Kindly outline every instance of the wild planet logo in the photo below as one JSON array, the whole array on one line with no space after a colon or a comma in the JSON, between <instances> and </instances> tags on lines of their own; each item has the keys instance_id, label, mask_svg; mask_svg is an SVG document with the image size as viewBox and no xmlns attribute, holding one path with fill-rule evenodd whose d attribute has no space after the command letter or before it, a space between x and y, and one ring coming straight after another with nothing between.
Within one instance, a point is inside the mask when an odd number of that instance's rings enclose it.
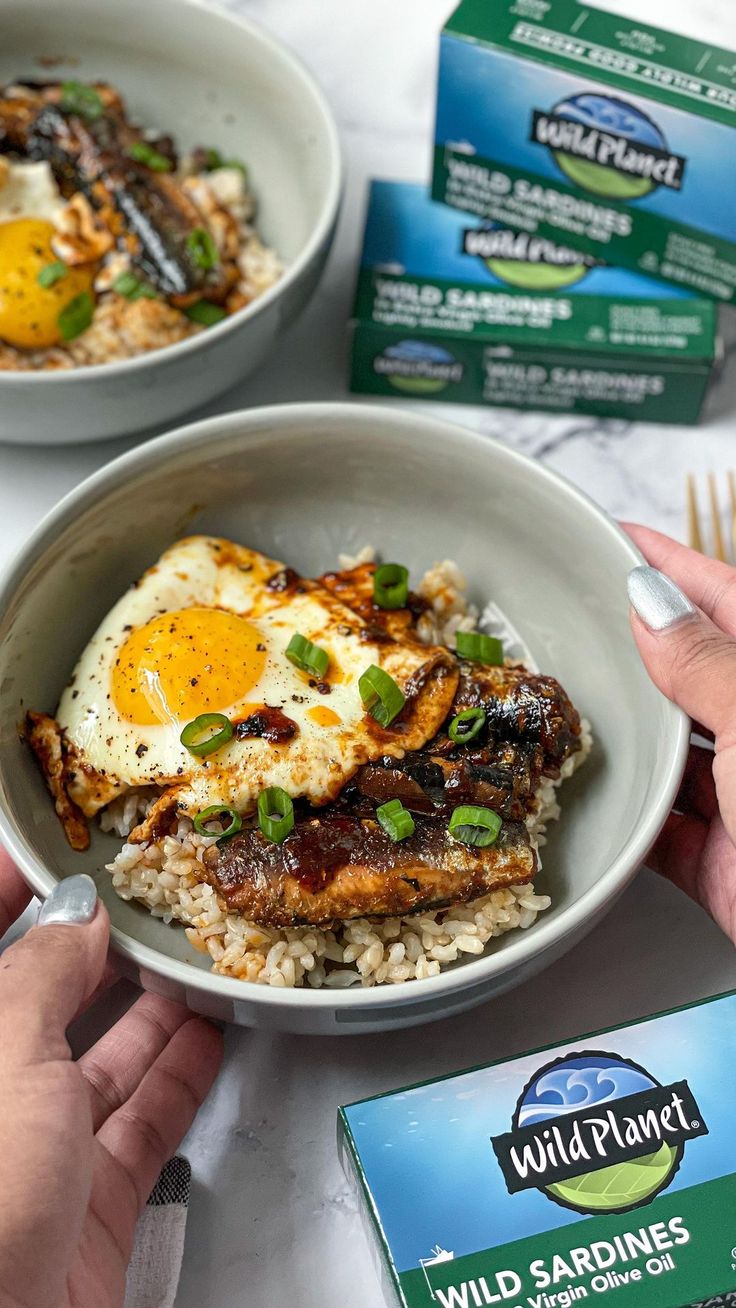
<instances>
[{"instance_id":1,"label":"wild planet logo","mask_svg":"<svg viewBox=\"0 0 736 1308\"><path fill-rule=\"evenodd\" d=\"M634 105L612 96L586 92L564 99L550 112L535 110L532 118L531 140L550 149L559 168L569 180L589 192L611 200L630 201L645 197L659 187L681 191L687 161L683 156L670 152L663 133L652 119Z\"/></svg>"},{"instance_id":2,"label":"wild planet logo","mask_svg":"<svg viewBox=\"0 0 736 1308\"><path fill-rule=\"evenodd\" d=\"M570 287L582 281L599 262L595 257L528 233L513 231L496 224L489 224L479 228L467 229L463 232L463 253L480 258L490 273L499 280L515 288L535 292L551 292Z\"/></svg>"},{"instance_id":3,"label":"wild planet logo","mask_svg":"<svg viewBox=\"0 0 736 1308\"><path fill-rule=\"evenodd\" d=\"M451 382L461 381L463 374L463 365L446 349L424 340L405 340L388 347L372 361L374 370L378 375L385 377L394 388L404 393L418 396L441 393Z\"/></svg>"},{"instance_id":4,"label":"wild planet logo","mask_svg":"<svg viewBox=\"0 0 736 1308\"><path fill-rule=\"evenodd\" d=\"M544 1066L528 1083L517 1104L510 1132L491 1139L509 1194L536 1188L563 1207L585 1214L624 1213L649 1203L672 1183L680 1165L687 1142L709 1132L687 1082L663 1086L641 1066L615 1054L588 1051L573 1054Z\"/></svg>"}]
</instances>

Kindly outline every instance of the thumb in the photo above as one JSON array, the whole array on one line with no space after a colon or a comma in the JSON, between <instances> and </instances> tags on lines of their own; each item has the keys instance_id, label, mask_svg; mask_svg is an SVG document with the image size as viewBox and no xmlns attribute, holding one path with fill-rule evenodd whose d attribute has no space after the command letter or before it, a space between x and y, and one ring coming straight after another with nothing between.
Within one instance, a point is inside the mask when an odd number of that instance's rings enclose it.
<instances>
[{"instance_id":1,"label":"thumb","mask_svg":"<svg viewBox=\"0 0 736 1308\"><path fill-rule=\"evenodd\" d=\"M672 580L653 567L644 566L633 569L628 578L629 597L634 611L632 622L634 636L643 660L652 679L662 692L688 714L714 733L721 749L736 742L736 642L722 631L694 605Z\"/></svg>"},{"instance_id":2,"label":"thumb","mask_svg":"<svg viewBox=\"0 0 736 1308\"><path fill-rule=\"evenodd\" d=\"M37 924L25 937L7 949L0 960L0 1045L7 1060L16 1064L70 1057L65 1031L80 1008L92 995L100 982L105 965L109 935L109 918L104 906L99 902L94 881L87 875L77 875L60 881L42 907Z\"/></svg>"}]
</instances>

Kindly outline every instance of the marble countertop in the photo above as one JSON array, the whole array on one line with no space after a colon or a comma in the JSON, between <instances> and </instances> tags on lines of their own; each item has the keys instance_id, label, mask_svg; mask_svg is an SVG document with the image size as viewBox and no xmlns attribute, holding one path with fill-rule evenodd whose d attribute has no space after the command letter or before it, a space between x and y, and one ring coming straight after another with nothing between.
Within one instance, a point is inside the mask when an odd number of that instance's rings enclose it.
<instances>
[{"instance_id":1,"label":"marble countertop","mask_svg":"<svg viewBox=\"0 0 736 1308\"><path fill-rule=\"evenodd\" d=\"M303 1308L382 1308L383 1299L353 1194L340 1172L335 1149L336 1106L369 1094L643 1015L736 986L736 963L731 946L694 906L659 879L644 871L613 912L582 945L537 980L467 1015L404 1033L346 1038L302 1038L229 1030L224 1072L185 1144L195 1175L178 1308L271 1308L298 1303ZM371 176L423 179L428 170L437 34L453 0L230 0L230 7L245 13L285 40L317 74L338 116L347 164L347 196L335 247L321 289L304 317L284 340L278 359L206 411L211 412L264 403L345 398L345 334L360 240L366 181ZM613 513L684 535L684 474L735 467L736 358L731 358L712 396L709 420L698 429L654 427L582 417L558 417L461 406L414 406L502 439L571 478ZM56 450L0 447L0 565L59 496L132 442ZM736 11L731 0L608 0L614 10L736 48ZM111 995L99 1022L129 1001L125 991Z\"/></svg>"}]
</instances>

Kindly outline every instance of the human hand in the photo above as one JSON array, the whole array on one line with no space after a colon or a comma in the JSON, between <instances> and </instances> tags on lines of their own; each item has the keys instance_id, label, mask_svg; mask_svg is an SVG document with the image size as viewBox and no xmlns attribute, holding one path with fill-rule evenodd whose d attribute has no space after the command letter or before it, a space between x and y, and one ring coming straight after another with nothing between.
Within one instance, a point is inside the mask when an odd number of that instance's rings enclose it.
<instances>
[{"instance_id":1,"label":"human hand","mask_svg":"<svg viewBox=\"0 0 736 1308\"><path fill-rule=\"evenodd\" d=\"M0 1193L0 1308L120 1308L124 1300L126 1272L138 1217L165 1162L172 1156L214 1081L222 1058L222 1036L211 1023L160 997L147 993L76 1063L64 1033L75 1016L91 1000L104 976L110 921L89 877L76 877L61 883L45 904L38 924L0 957L0 1154L3 1163ZM7 856L0 849L0 938L26 906L31 896Z\"/></svg>"},{"instance_id":2,"label":"human hand","mask_svg":"<svg viewBox=\"0 0 736 1308\"><path fill-rule=\"evenodd\" d=\"M624 527L653 567L635 569L629 580L633 631L641 656L656 686L695 720L697 733L714 740L715 751L691 744L686 772L676 805L648 861L702 905L736 944L736 568L707 558L652 530L626 523Z\"/></svg>"}]
</instances>

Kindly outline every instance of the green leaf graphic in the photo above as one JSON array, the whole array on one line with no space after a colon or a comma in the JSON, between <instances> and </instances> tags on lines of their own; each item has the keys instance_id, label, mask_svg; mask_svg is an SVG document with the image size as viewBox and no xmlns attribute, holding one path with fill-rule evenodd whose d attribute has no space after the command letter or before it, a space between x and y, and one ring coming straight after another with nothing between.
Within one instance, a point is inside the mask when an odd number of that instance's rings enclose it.
<instances>
[{"instance_id":1,"label":"green leaf graphic","mask_svg":"<svg viewBox=\"0 0 736 1308\"><path fill-rule=\"evenodd\" d=\"M674 1169L678 1151L664 1142L656 1153L626 1163L618 1164L547 1187L547 1192L553 1197L584 1211L608 1211L631 1207L642 1202L657 1192L664 1184Z\"/></svg>"},{"instance_id":2,"label":"green leaf graphic","mask_svg":"<svg viewBox=\"0 0 736 1308\"><path fill-rule=\"evenodd\" d=\"M614 169L560 152L554 152L554 158L563 173L580 187L594 194L613 199L630 200L641 198L655 189L655 184L649 178L640 178L616 172Z\"/></svg>"},{"instance_id":3,"label":"green leaf graphic","mask_svg":"<svg viewBox=\"0 0 736 1308\"><path fill-rule=\"evenodd\" d=\"M449 384L443 379L421 378L419 377L407 378L389 374L389 381L396 389L411 394L429 394L441 392Z\"/></svg>"},{"instance_id":4,"label":"green leaf graphic","mask_svg":"<svg viewBox=\"0 0 736 1308\"><path fill-rule=\"evenodd\" d=\"M565 265L535 264L527 262L498 259L489 259L485 261L490 272L501 280L519 288L540 291L555 290L573 285L582 280L590 270L584 263L573 265Z\"/></svg>"}]
</instances>

